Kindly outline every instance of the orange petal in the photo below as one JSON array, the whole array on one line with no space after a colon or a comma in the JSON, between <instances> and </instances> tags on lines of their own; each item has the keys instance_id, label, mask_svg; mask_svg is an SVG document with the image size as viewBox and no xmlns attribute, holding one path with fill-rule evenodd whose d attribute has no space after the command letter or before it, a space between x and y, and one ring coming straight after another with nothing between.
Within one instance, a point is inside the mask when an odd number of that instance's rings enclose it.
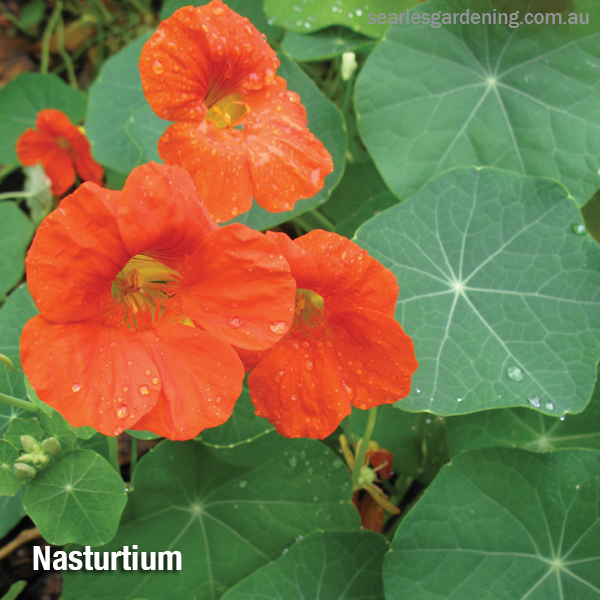
<instances>
[{"instance_id":1,"label":"orange petal","mask_svg":"<svg viewBox=\"0 0 600 600\"><path fill-rule=\"evenodd\" d=\"M73 161L66 150L56 147L52 152L45 155L41 160L45 173L52 182L52 193L57 196L61 196L67 192L75 183L75 170Z\"/></svg>"},{"instance_id":2,"label":"orange petal","mask_svg":"<svg viewBox=\"0 0 600 600\"><path fill-rule=\"evenodd\" d=\"M139 65L145 95L155 113L161 118L177 121L200 121L205 115L208 108L224 97L233 93L264 86L273 80L279 63L274 52L248 20L235 13L219 0L214 0L207 5L196 8L189 6L180 9L162 23L143 48Z\"/></svg>"},{"instance_id":3,"label":"orange petal","mask_svg":"<svg viewBox=\"0 0 600 600\"><path fill-rule=\"evenodd\" d=\"M146 341L147 348L158 368L162 391L155 408L135 425L134 429L150 431L173 440L184 440L193 438L202 430L220 425L230 417L235 403L241 394L244 372L241 362L235 353L225 342L201 330L179 324L164 324L154 331L150 330L141 334Z\"/></svg>"},{"instance_id":4,"label":"orange petal","mask_svg":"<svg viewBox=\"0 0 600 600\"><path fill-rule=\"evenodd\" d=\"M306 127L306 112L297 94L286 91L286 81L278 77L276 82L257 91L247 93L245 99L251 107L251 112L244 124L251 161L250 168L253 184L254 198L260 206L272 212L292 210L296 201L314 196L323 187L325 176L333 171L333 163L330 155L323 145Z\"/></svg>"},{"instance_id":5,"label":"orange petal","mask_svg":"<svg viewBox=\"0 0 600 600\"><path fill-rule=\"evenodd\" d=\"M200 195L204 200L211 218L217 222L225 222L249 210L252 204L252 184L249 173L247 149L243 132L238 130L226 128L220 130L209 120L199 123L187 122L171 125L159 141L158 150L161 157L167 164L179 165L189 172Z\"/></svg>"},{"instance_id":6,"label":"orange petal","mask_svg":"<svg viewBox=\"0 0 600 600\"><path fill-rule=\"evenodd\" d=\"M54 151L57 147L55 141L47 136L33 129L28 129L17 139L16 150L20 163L27 166L32 166L41 162L43 158Z\"/></svg>"},{"instance_id":7,"label":"orange petal","mask_svg":"<svg viewBox=\"0 0 600 600\"><path fill-rule=\"evenodd\" d=\"M338 356L342 377L351 390L351 403L358 408L365 409L384 404L389 404L407 396L410 391L411 377L418 366L411 338L404 333L399 323L387 315L367 309L355 309L336 313L330 318L329 323L333 330L331 338Z\"/></svg>"},{"instance_id":8,"label":"orange petal","mask_svg":"<svg viewBox=\"0 0 600 600\"><path fill-rule=\"evenodd\" d=\"M186 254L191 254L207 237L216 227L211 221L203 204L199 198L193 183L187 173L179 167L162 165L151 162L135 169L127 179L120 198L117 212L119 229L130 256L145 253L165 264L176 269L181 267Z\"/></svg>"},{"instance_id":9,"label":"orange petal","mask_svg":"<svg viewBox=\"0 0 600 600\"><path fill-rule=\"evenodd\" d=\"M280 434L286 437L307 437L322 439L333 433L343 418L349 414L351 410L348 396L336 358L334 350L320 342L315 341L286 339L275 346L271 351L250 374L248 381L250 393L257 415L268 418Z\"/></svg>"},{"instance_id":10,"label":"orange petal","mask_svg":"<svg viewBox=\"0 0 600 600\"><path fill-rule=\"evenodd\" d=\"M373 468L377 469L381 465L385 465L377 470L378 476L382 479L390 479L393 473L393 454L385 449L380 449L373 452L367 452L368 458Z\"/></svg>"},{"instance_id":11,"label":"orange petal","mask_svg":"<svg viewBox=\"0 0 600 600\"><path fill-rule=\"evenodd\" d=\"M239 348L251 350L264 350L279 341L288 330L292 322L295 297L295 284L290 274L287 262L279 256L277 249L264 235L240 224L233 224L215 231L198 249L195 254L187 258L181 286L181 295L184 313L205 330Z\"/></svg>"},{"instance_id":12,"label":"orange petal","mask_svg":"<svg viewBox=\"0 0 600 600\"><path fill-rule=\"evenodd\" d=\"M26 323L21 338L21 360L24 370L40 399L59 411L73 426L91 426L106 435L115 435L132 426L157 403L161 386L152 382L152 373L156 373L157 369L135 332L123 328L109 327L97 322L88 321L65 324L55 324L37 315Z\"/></svg>"},{"instance_id":13,"label":"orange petal","mask_svg":"<svg viewBox=\"0 0 600 600\"><path fill-rule=\"evenodd\" d=\"M266 231L267 238L275 244L290 266L291 273L295 280L298 288L309 289L318 285L318 270L315 262L310 253L295 244L285 233Z\"/></svg>"},{"instance_id":14,"label":"orange petal","mask_svg":"<svg viewBox=\"0 0 600 600\"><path fill-rule=\"evenodd\" d=\"M54 139L65 138L65 141L74 132L80 133L77 128L62 111L54 109L44 109L37 114L36 121L36 128L43 134Z\"/></svg>"},{"instance_id":15,"label":"orange petal","mask_svg":"<svg viewBox=\"0 0 600 600\"><path fill-rule=\"evenodd\" d=\"M358 500L358 496L360 492L356 491L353 497L353 501L359 512L361 520L361 524L364 529L381 533L383 528L384 510L373 498L369 493L365 493L361 500Z\"/></svg>"},{"instance_id":16,"label":"orange petal","mask_svg":"<svg viewBox=\"0 0 600 600\"><path fill-rule=\"evenodd\" d=\"M111 285L117 275L131 257L123 243L117 225L116 214L119 192L103 189L91 183L83 183L73 194L62 200L59 208L51 213L39 226L26 258L27 278L30 291L42 315L55 322L65 322L83 320L101 312L111 301Z\"/></svg>"},{"instance_id":17,"label":"orange petal","mask_svg":"<svg viewBox=\"0 0 600 600\"><path fill-rule=\"evenodd\" d=\"M341 235L320 230L315 230L293 241L301 248L309 252L316 263L319 275L318 286L310 287L326 299L325 308L326 314L355 307L361 307L379 311L392 316L395 310L398 293L398 286L394 274L357 245Z\"/></svg>"}]
</instances>

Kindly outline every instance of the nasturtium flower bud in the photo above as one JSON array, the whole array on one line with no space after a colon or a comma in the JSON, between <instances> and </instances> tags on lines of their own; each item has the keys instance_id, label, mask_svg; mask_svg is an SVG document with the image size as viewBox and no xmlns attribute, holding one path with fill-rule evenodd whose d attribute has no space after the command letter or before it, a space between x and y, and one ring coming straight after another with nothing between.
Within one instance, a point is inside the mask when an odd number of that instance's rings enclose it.
<instances>
[{"instance_id":1,"label":"nasturtium flower bud","mask_svg":"<svg viewBox=\"0 0 600 600\"><path fill-rule=\"evenodd\" d=\"M346 52L342 54L341 72L341 76L343 81L349 81L354 74L356 70L357 66L356 55L354 52Z\"/></svg>"},{"instance_id":2,"label":"nasturtium flower bud","mask_svg":"<svg viewBox=\"0 0 600 600\"><path fill-rule=\"evenodd\" d=\"M45 453L41 452L34 455L34 457L33 464L37 467L43 467L47 465L49 461L48 457Z\"/></svg>"},{"instance_id":3,"label":"nasturtium flower bud","mask_svg":"<svg viewBox=\"0 0 600 600\"><path fill-rule=\"evenodd\" d=\"M58 455L61 451L61 445L56 438L52 437L44 440L41 445L42 450L47 453L53 456Z\"/></svg>"},{"instance_id":4,"label":"nasturtium flower bud","mask_svg":"<svg viewBox=\"0 0 600 600\"><path fill-rule=\"evenodd\" d=\"M34 478L36 474L35 468L29 465L22 463L18 462L14 464L14 473L17 479L24 481L30 480Z\"/></svg>"},{"instance_id":5,"label":"nasturtium flower bud","mask_svg":"<svg viewBox=\"0 0 600 600\"><path fill-rule=\"evenodd\" d=\"M361 466L358 482L358 487L360 488L371 484L375 482L377 478L377 476L374 470L367 466Z\"/></svg>"},{"instance_id":6,"label":"nasturtium flower bud","mask_svg":"<svg viewBox=\"0 0 600 600\"><path fill-rule=\"evenodd\" d=\"M20 441L23 448L26 452L31 452L35 450L35 446L38 445L37 440L33 436L29 435L20 435Z\"/></svg>"}]
</instances>

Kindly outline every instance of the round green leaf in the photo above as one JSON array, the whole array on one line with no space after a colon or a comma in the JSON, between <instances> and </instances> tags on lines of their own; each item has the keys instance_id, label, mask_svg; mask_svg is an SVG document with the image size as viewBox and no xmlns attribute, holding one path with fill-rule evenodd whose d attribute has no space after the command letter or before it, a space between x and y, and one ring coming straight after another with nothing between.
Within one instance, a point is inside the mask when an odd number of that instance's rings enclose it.
<instances>
[{"instance_id":1,"label":"round green leaf","mask_svg":"<svg viewBox=\"0 0 600 600\"><path fill-rule=\"evenodd\" d=\"M72 450L75 446L77 437L73 427L55 410L52 414L40 413L39 418L41 427L43 428L45 433L44 438L54 437L59 442L62 451Z\"/></svg>"},{"instance_id":2,"label":"round green leaf","mask_svg":"<svg viewBox=\"0 0 600 600\"><path fill-rule=\"evenodd\" d=\"M588 450L565 450L541 455L505 448L491 448L460 455L442 470L418 503L401 522L384 563L384 583L387 600L461 600L477 598L544 600L589 599L600 596L600 452Z\"/></svg>"},{"instance_id":3,"label":"round green leaf","mask_svg":"<svg viewBox=\"0 0 600 600\"><path fill-rule=\"evenodd\" d=\"M304 33L321 29L333 25L343 25L367 36L381 38L389 26L386 21L383 25L377 22L377 15L383 13L388 14L401 12L418 4L420 0L271 0L264 0L264 8L269 20L290 30Z\"/></svg>"},{"instance_id":4,"label":"round green leaf","mask_svg":"<svg viewBox=\"0 0 600 600\"><path fill-rule=\"evenodd\" d=\"M257 416L247 388L243 387L241 395L236 404L230 419L220 426L202 431L197 439L214 448L232 448L252 441L270 432L274 431L274 427L264 418Z\"/></svg>"},{"instance_id":5,"label":"round green leaf","mask_svg":"<svg viewBox=\"0 0 600 600\"><path fill-rule=\"evenodd\" d=\"M39 111L50 108L62 110L72 122L76 124L82 121L86 110L86 98L85 94L68 86L65 82L55 75L35 73L22 73L0 90L0 164L9 165L18 164L15 148L18 137L28 128L34 128L37 115Z\"/></svg>"},{"instance_id":6,"label":"round green leaf","mask_svg":"<svg viewBox=\"0 0 600 600\"><path fill-rule=\"evenodd\" d=\"M19 342L23 326L30 318L39 313L27 289L26 285L22 285L9 296L4 305L0 310L0 352L6 356L13 362L14 370L10 373L4 366L0 366L0 392L19 398L26 398L26 392L24 378L20 362L20 351ZM0 403L0 435L7 431L11 420L17 416L24 413L22 410Z\"/></svg>"},{"instance_id":7,"label":"round green leaf","mask_svg":"<svg viewBox=\"0 0 600 600\"><path fill-rule=\"evenodd\" d=\"M583 411L593 391L600 348L600 250L588 235L579 235L573 224L581 223L580 211L562 186L549 180L538 180L495 169L456 169L443 174L412 198L369 221L357 232L357 242L396 274L400 288L396 317L413 340L419 367L415 374L411 394L401 403L405 410L425 410L446 415L503 407L528 406L553 415Z\"/></svg>"},{"instance_id":8,"label":"round green leaf","mask_svg":"<svg viewBox=\"0 0 600 600\"><path fill-rule=\"evenodd\" d=\"M531 176L555 178L563 183L580 204L584 203L600 185L600 77L600 6L596 0L572 0L567 11L589 15L589 24L509 27L505 25L443 25L440 29L427 25L391 26L385 39L371 55L360 75L356 87L356 105L360 134L382 175L394 193L403 198L409 197L436 175L449 168L470 165L495 166ZM500 6L495 0L432 0L413 13L491 13Z\"/></svg>"},{"instance_id":9,"label":"round green leaf","mask_svg":"<svg viewBox=\"0 0 600 600\"><path fill-rule=\"evenodd\" d=\"M597 382L591 401L583 412L577 415L558 418L550 417L529 409L520 408L487 411L447 418L446 423L448 449L453 456L461 452L478 448L495 446L516 447L539 452L567 448L587 448L600 450L600 387Z\"/></svg>"},{"instance_id":10,"label":"round green leaf","mask_svg":"<svg viewBox=\"0 0 600 600\"><path fill-rule=\"evenodd\" d=\"M124 483L111 464L92 450L76 450L62 455L58 460L36 475L27 487L23 501L25 509L40 531L41 535L50 543L57 545L76 543L84 545L97 545L109 542L116 534L121 514L127 501Z\"/></svg>"},{"instance_id":11,"label":"round green leaf","mask_svg":"<svg viewBox=\"0 0 600 600\"><path fill-rule=\"evenodd\" d=\"M256 571L226 593L221 600L255 600L259 598L274 600L304 600L308 599L331 600L383 600L382 568L383 560L388 544L381 535L371 532L350 532L318 531L304 538L300 537L284 556Z\"/></svg>"},{"instance_id":12,"label":"round green leaf","mask_svg":"<svg viewBox=\"0 0 600 600\"><path fill-rule=\"evenodd\" d=\"M227 5L234 11L243 16L248 18L251 22L260 32L265 34L270 40L279 38L282 33L282 29L269 24L266 19L263 9L263 4L262 0L228 0ZM204 0L172 0L165 3L159 17L163 20L168 18L177 10L185 6L201 6L208 3Z\"/></svg>"},{"instance_id":13,"label":"round green leaf","mask_svg":"<svg viewBox=\"0 0 600 600\"><path fill-rule=\"evenodd\" d=\"M6 496L0 497L0 535L3 539L7 535L14 526L17 525L25 514L22 502L22 498L24 489L22 486L20 490L15 496Z\"/></svg>"},{"instance_id":14,"label":"round green leaf","mask_svg":"<svg viewBox=\"0 0 600 600\"><path fill-rule=\"evenodd\" d=\"M86 133L93 146L95 158L101 163L121 173L129 173L133 168L149 161L151 157L155 159L156 145L160 136L169 124L154 115L150 116L144 108L149 107L143 93L138 64L142 48L152 34L148 33L139 38L114 55L104 63L98 77L90 89L88 112L86 122ZM152 140L147 131L160 121L163 129ZM143 138L144 145L132 135L131 127Z\"/></svg>"},{"instance_id":15,"label":"round green leaf","mask_svg":"<svg viewBox=\"0 0 600 600\"><path fill-rule=\"evenodd\" d=\"M212 450L197 442L163 442L141 460L134 474L134 487L116 539L103 550L121 549L123 545L137 544L140 551L180 551L182 558L182 570L175 578L157 571L144 571L92 573L65 572L65 597L83 600L112 598L118 600L139 596L155 600L206 600L220 597L227 589L276 557L298 537L320 528L349 529L358 527L358 514L350 502L352 487L347 472L332 465L337 457L321 443L307 440L287 441L285 448L274 453L254 467L238 466L219 461L220 451Z\"/></svg>"},{"instance_id":16,"label":"round green leaf","mask_svg":"<svg viewBox=\"0 0 600 600\"><path fill-rule=\"evenodd\" d=\"M0 440L0 496L14 496L20 490L20 483L14 474L13 467L19 456L19 453L13 445L7 441ZM4 521L4 516L1 517Z\"/></svg>"},{"instance_id":17,"label":"round green leaf","mask_svg":"<svg viewBox=\"0 0 600 600\"><path fill-rule=\"evenodd\" d=\"M296 33L292 31L287 32L282 43L282 49L293 59L299 62L324 60L338 56L346 52L357 51L367 46L371 47L373 43L371 39L364 36L345 27L331 27L309 35Z\"/></svg>"},{"instance_id":18,"label":"round green leaf","mask_svg":"<svg viewBox=\"0 0 600 600\"><path fill-rule=\"evenodd\" d=\"M33 224L23 211L21 211L16 203L5 201L0 203L0 298L21 280L25 270L24 263L25 254L34 231Z\"/></svg>"},{"instance_id":19,"label":"round green leaf","mask_svg":"<svg viewBox=\"0 0 600 600\"><path fill-rule=\"evenodd\" d=\"M11 420L8 430L4 435L4 439L16 449L20 452L24 452L24 450L20 440L21 436L28 435L40 441L44 438L44 431L40 425L36 417L31 417L31 413L25 413L25 415L21 415L21 418L15 418ZM25 416L29 416L32 418L22 418Z\"/></svg>"}]
</instances>

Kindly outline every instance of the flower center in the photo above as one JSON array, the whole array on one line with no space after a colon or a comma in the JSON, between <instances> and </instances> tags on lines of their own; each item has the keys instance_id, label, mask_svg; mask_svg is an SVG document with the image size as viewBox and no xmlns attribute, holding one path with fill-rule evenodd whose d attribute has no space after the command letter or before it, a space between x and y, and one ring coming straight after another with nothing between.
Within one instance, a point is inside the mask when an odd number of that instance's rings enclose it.
<instances>
[{"instance_id":1,"label":"flower center","mask_svg":"<svg viewBox=\"0 0 600 600\"><path fill-rule=\"evenodd\" d=\"M307 337L315 333L314 328L324 328L324 319L323 315L324 307L324 298L312 290L301 289L297 289L296 294L295 313L291 331L295 334Z\"/></svg>"},{"instance_id":2,"label":"flower center","mask_svg":"<svg viewBox=\"0 0 600 600\"><path fill-rule=\"evenodd\" d=\"M179 283L180 277L177 271L145 255L136 255L127 264L117 276L111 287L111 294L124 319L125 325L139 327L144 320L151 322L156 318L162 317L166 310L170 308L173 313L173 299L175 295L174 284Z\"/></svg>"},{"instance_id":3,"label":"flower center","mask_svg":"<svg viewBox=\"0 0 600 600\"><path fill-rule=\"evenodd\" d=\"M214 122L218 129L222 129L226 127L234 127L243 122L250 113L250 106L244 102L241 94L237 93L226 96L210 106L209 111L206 118Z\"/></svg>"}]
</instances>

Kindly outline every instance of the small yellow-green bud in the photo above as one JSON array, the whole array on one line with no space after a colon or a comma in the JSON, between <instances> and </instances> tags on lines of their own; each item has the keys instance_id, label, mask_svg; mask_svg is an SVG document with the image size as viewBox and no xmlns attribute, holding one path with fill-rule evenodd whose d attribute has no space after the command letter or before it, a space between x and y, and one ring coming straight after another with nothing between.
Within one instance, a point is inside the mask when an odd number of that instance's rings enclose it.
<instances>
[{"instance_id":1,"label":"small yellow-green bud","mask_svg":"<svg viewBox=\"0 0 600 600\"><path fill-rule=\"evenodd\" d=\"M377 477L376 472L372 469L367 466L361 466L358 482L358 486L361 487L374 483Z\"/></svg>"},{"instance_id":2,"label":"small yellow-green bud","mask_svg":"<svg viewBox=\"0 0 600 600\"><path fill-rule=\"evenodd\" d=\"M41 447L43 451L53 456L58 455L61 451L61 446L57 439L53 437L46 439L42 442Z\"/></svg>"},{"instance_id":3,"label":"small yellow-green bud","mask_svg":"<svg viewBox=\"0 0 600 600\"><path fill-rule=\"evenodd\" d=\"M24 454L19 457L19 461L25 463L33 463L35 460L37 455L26 453L28 454Z\"/></svg>"},{"instance_id":4,"label":"small yellow-green bud","mask_svg":"<svg viewBox=\"0 0 600 600\"><path fill-rule=\"evenodd\" d=\"M48 456L44 453L39 453L34 455L34 457L33 464L37 467L43 467L47 465L49 461L49 460Z\"/></svg>"},{"instance_id":5,"label":"small yellow-green bud","mask_svg":"<svg viewBox=\"0 0 600 600\"><path fill-rule=\"evenodd\" d=\"M20 441L23 448L26 452L30 452L34 451L36 445L38 445L37 440L33 436L27 435L20 436Z\"/></svg>"},{"instance_id":6,"label":"small yellow-green bud","mask_svg":"<svg viewBox=\"0 0 600 600\"><path fill-rule=\"evenodd\" d=\"M30 480L34 478L36 474L35 468L29 465L19 462L14 463L14 473L17 479L24 481Z\"/></svg>"}]
</instances>

